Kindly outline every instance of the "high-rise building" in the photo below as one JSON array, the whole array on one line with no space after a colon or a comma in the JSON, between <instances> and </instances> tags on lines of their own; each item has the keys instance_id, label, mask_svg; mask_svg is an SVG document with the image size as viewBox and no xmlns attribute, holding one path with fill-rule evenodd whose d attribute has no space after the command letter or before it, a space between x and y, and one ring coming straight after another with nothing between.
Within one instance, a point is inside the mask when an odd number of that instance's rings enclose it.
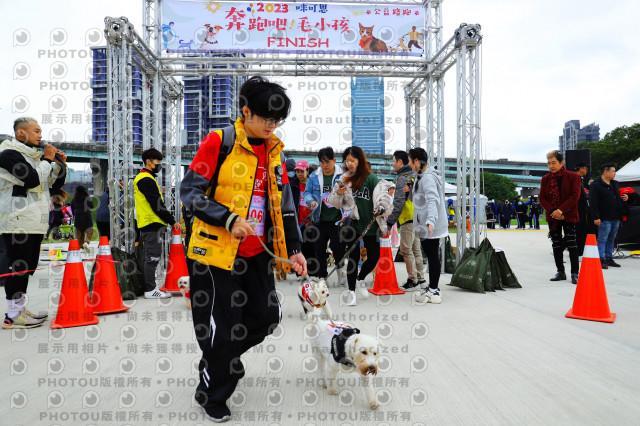
<instances>
[{"instance_id":1,"label":"high-rise building","mask_svg":"<svg viewBox=\"0 0 640 426\"><path fill-rule=\"evenodd\" d=\"M247 77L215 76L199 76L197 77L184 77L184 131L186 135L186 144L199 144L206 134L216 129L232 124L239 114L237 107L237 94L241 85ZM92 115L92 141L97 142L107 142L107 60L105 47L92 47L93 55L93 77L91 81L93 110ZM142 75L138 67L134 65L132 69L132 118L133 132L132 139L134 144L141 144L143 136L143 82ZM162 120L162 129L166 129L166 107L161 96ZM147 95L152 97L154 88L150 86ZM190 67L196 68L197 64Z\"/></svg>"},{"instance_id":2,"label":"high-rise building","mask_svg":"<svg viewBox=\"0 0 640 426\"><path fill-rule=\"evenodd\" d=\"M577 144L581 142L594 142L600 140L600 130L599 125L592 123L582 128L580 126L580 120L572 120L565 123L562 134L559 138L559 150L564 154L568 150L572 150L577 148Z\"/></svg>"},{"instance_id":3,"label":"high-rise building","mask_svg":"<svg viewBox=\"0 0 640 426\"><path fill-rule=\"evenodd\" d=\"M93 93L92 98L92 142L107 142L107 69L107 53L105 47L91 47L93 58L93 77L90 84ZM134 145L142 145L144 124L143 115L143 80L141 70L135 65L133 65L131 74L132 80L132 102L131 109L133 133L131 137ZM166 108L164 105L164 101L161 96L162 110L162 129L166 128ZM153 96L154 87L150 84L149 89L148 96Z\"/></svg>"},{"instance_id":4,"label":"high-rise building","mask_svg":"<svg viewBox=\"0 0 640 426\"><path fill-rule=\"evenodd\" d=\"M240 87L247 78L243 76L206 76L202 77L184 77L184 127L187 145L199 144L209 132L232 124L240 114L237 101ZM198 67L194 65L188 67Z\"/></svg>"},{"instance_id":5,"label":"high-rise building","mask_svg":"<svg viewBox=\"0 0 640 426\"><path fill-rule=\"evenodd\" d=\"M352 140L352 145L359 146L367 153L385 154L384 105L384 78L373 78L351 77L351 90Z\"/></svg>"},{"instance_id":6,"label":"high-rise building","mask_svg":"<svg viewBox=\"0 0 640 426\"><path fill-rule=\"evenodd\" d=\"M107 67L106 48L102 47L91 47L93 59L93 77L90 81L93 94L92 99L92 142L107 142Z\"/></svg>"}]
</instances>

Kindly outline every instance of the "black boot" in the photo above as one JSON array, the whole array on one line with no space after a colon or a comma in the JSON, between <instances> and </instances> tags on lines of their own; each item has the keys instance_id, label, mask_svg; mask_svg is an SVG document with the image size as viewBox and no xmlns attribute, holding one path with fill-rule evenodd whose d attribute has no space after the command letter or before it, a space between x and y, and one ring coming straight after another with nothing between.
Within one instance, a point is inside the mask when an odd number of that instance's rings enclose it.
<instances>
[{"instance_id":1,"label":"black boot","mask_svg":"<svg viewBox=\"0 0 640 426\"><path fill-rule=\"evenodd\" d=\"M555 281L566 280L567 277L566 276L565 272L558 272L554 277L549 280L551 281Z\"/></svg>"}]
</instances>

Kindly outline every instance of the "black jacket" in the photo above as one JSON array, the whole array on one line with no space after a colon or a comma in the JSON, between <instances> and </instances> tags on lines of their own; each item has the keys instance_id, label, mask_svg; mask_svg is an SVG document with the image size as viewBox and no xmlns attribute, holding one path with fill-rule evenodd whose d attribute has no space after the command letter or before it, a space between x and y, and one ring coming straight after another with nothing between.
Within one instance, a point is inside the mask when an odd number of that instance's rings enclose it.
<instances>
[{"instance_id":1,"label":"black jacket","mask_svg":"<svg viewBox=\"0 0 640 426\"><path fill-rule=\"evenodd\" d=\"M296 217L297 216L299 212L300 194L300 182L297 176L295 176L290 179L290 187L292 195L296 213Z\"/></svg>"},{"instance_id":2,"label":"black jacket","mask_svg":"<svg viewBox=\"0 0 640 426\"><path fill-rule=\"evenodd\" d=\"M415 180L417 173L413 171L410 165L405 165L396 172L396 190L394 193L393 206L393 210L387 219L388 230L397 222L404 208L406 201L411 199L412 190L406 193L404 191L404 186L409 184L413 185L413 181ZM408 224L412 222L412 220L407 220Z\"/></svg>"},{"instance_id":3,"label":"black jacket","mask_svg":"<svg viewBox=\"0 0 640 426\"><path fill-rule=\"evenodd\" d=\"M613 179L608 185L599 177L590 185L589 200L591 218L594 220L622 220L623 216L626 212L627 208L626 204L620 199L619 183Z\"/></svg>"},{"instance_id":4,"label":"black jacket","mask_svg":"<svg viewBox=\"0 0 640 426\"><path fill-rule=\"evenodd\" d=\"M509 202L510 203L504 203L504 207L503 205L501 212L501 215L508 218L511 218L513 214L513 204Z\"/></svg>"},{"instance_id":5,"label":"black jacket","mask_svg":"<svg viewBox=\"0 0 640 426\"><path fill-rule=\"evenodd\" d=\"M79 196L74 196L71 202L71 207L74 217L74 226L79 229L83 231L87 230L93 226L93 222L91 212L94 208L92 200L90 196L83 197Z\"/></svg>"},{"instance_id":6,"label":"black jacket","mask_svg":"<svg viewBox=\"0 0 640 426\"><path fill-rule=\"evenodd\" d=\"M62 211L63 205L61 204L53 203L53 209L51 210L50 225L55 226L61 226L63 222L64 218L64 215Z\"/></svg>"},{"instance_id":7,"label":"black jacket","mask_svg":"<svg viewBox=\"0 0 640 426\"><path fill-rule=\"evenodd\" d=\"M587 194L585 190L585 186L584 177L580 177L581 183L581 189L580 198L578 202L578 209L580 217L580 219L582 222L585 218L589 207Z\"/></svg>"}]
</instances>

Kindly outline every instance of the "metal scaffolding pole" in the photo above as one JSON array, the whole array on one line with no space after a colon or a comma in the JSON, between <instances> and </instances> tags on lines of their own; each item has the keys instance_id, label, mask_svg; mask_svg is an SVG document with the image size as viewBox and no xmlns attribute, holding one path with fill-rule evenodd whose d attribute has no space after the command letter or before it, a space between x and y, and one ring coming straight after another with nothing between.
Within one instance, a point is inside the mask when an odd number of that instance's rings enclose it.
<instances>
[{"instance_id":1,"label":"metal scaffolding pole","mask_svg":"<svg viewBox=\"0 0 640 426\"><path fill-rule=\"evenodd\" d=\"M480 167L480 161L479 82L479 51L478 46L481 42L480 25L469 25L463 24L456 30L455 37L457 52L456 68L457 116L457 204L456 208L457 218L457 255L459 259L464 253L466 247L478 247L480 242L480 219L481 215L479 199ZM470 221L469 232L465 232L467 215Z\"/></svg>"},{"instance_id":2,"label":"metal scaffolding pole","mask_svg":"<svg viewBox=\"0 0 640 426\"><path fill-rule=\"evenodd\" d=\"M127 251L132 250L134 239L131 231L133 223L129 207L133 205L133 194L129 179L131 166L133 162L132 119L131 121L132 109L131 51L123 34L126 30L127 23L123 20L106 18L107 60L107 74L109 82L107 93L107 109L108 113L107 128L107 134L109 175L108 184L110 190L111 232L113 245Z\"/></svg>"},{"instance_id":3,"label":"metal scaffolding pole","mask_svg":"<svg viewBox=\"0 0 640 426\"><path fill-rule=\"evenodd\" d=\"M181 134L180 127L182 123L182 97L174 97L167 100L166 115L166 137L165 150L166 166L164 176L166 184L165 189L165 203L168 209L174 216L177 221L180 216L180 194L179 190L181 179Z\"/></svg>"},{"instance_id":4,"label":"metal scaffolding pole","mask_svg":"<svg viewBox=\"0 0 640 426\"><path fill-rule=\"evenodd\" d=\"M143 89L148 90L150 95L147 100L147 107L150 111L149 121L145 121L143 124L147 132L148 140L143 140L143 149L147 149L153 147L162 152L161 127L162 129L161 106L161 91L154 88L160 88L160 77L158 71L151 73L148 80L149 85ZM156 70L160 68L160 64L159 60L162 49L161 30L162 26L161 17L161 0L143 0L143 40L149 51L154 53L153 64Z\"/></svg>"},{"instance_id":5,"label":"metal scaffolding pole","mask_svg":"<svg viewBox=\"0 0 640 426\"><path fill-rule=\"evenodd\" d=\"M108 118L107 135L110 175L109 181L112 217L112 244L131 253L135 244L134 217L133 180L136 174L133 155L134 144L133 137L133 113L136 107L147 122L143 123L143 149L153 146L162 151L163 146L159 131L163 118L163 109L157 99L165 98L175 105L169 118L169 128L166 136L169 141L166 172L170 177L168 185L177 185L179 173L174 170L180 159L180 137L181 111L176 111L182 106L183 86L172 77L165 75L157 66L158 58L149 47L135 32L133 27L126 18L114 18L106 17L105 22L105 31L107 42L107 69L108 79L107 108L110 113ZM140 106L133 106L133 69L134 65L141 74ZM174 195L169 197L165 195L165 203L170 211L180 211ZM151 134L150 140L145 139Z\"/></svg>"}]
</instances>

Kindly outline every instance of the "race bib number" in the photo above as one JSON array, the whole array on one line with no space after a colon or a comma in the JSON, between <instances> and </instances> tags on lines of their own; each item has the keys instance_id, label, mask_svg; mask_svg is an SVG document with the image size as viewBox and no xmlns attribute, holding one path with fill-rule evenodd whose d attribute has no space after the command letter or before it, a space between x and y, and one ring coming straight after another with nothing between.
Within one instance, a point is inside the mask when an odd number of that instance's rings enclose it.
<instances>
[{"instance_id":1,"label":"race bib number","mask_svg":"<svg viewBox=\"0 0 640 426\"><path fill-rule=\"evenodd\" d=\"M253 195L250 206L248 218L254 220L256 224L255 229L256 235L261 237L264 236L265 222L265 216L266 212L265 205L265 197Z\"/></svg>"}]
</instances>

